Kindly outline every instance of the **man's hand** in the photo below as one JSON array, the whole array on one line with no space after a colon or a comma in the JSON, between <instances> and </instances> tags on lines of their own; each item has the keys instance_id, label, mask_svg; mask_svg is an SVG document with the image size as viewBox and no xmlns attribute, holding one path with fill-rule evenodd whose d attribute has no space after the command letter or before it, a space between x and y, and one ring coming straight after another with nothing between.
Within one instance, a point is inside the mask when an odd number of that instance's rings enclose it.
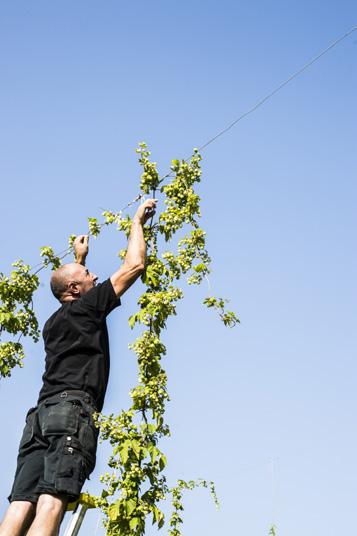
<instances>
[{"instance_id":1,"label":"man's hand","mask_svg":"<svg viewBox=\"0 0 357 536\"><path fill-rule=\"evenodd\" d=\"M143 225L153 216L154 216L157 202L157 199L148 199L141 205L139 207L132 221L136 221Z\"/></svg>"},{"instance_id":2,"label":"man's hand","mask_svg":"<svg viewBox=\"0 0 357 536\"><path fill-rule=\"evenodd\" d=\"M88 252L88 246L89 236L87 235L80 235L75 238L75 239L73 243L75 258L75 262L79 264L85 265L85 260L87 256Z\"/></svg>"}]
</instances>

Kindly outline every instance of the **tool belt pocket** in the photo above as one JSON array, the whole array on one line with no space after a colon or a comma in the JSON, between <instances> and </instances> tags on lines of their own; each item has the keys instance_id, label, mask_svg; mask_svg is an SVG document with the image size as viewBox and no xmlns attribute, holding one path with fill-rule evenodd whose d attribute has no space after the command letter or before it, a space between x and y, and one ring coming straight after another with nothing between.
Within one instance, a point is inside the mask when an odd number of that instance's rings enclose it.
<instances>
[{"instance_id":1,"label":"tool belt pocket","mask_svg":"<svg viewBox=\"0 0 357 536\"><path fill-rule=\"evenodd\" d=\"M42 435L44 436L53 435L74 434L78 431L79 414L80 410L79 405L71 401L55 402L48 401L45 405L41 426Z\"/></svg>"}]
</instances>

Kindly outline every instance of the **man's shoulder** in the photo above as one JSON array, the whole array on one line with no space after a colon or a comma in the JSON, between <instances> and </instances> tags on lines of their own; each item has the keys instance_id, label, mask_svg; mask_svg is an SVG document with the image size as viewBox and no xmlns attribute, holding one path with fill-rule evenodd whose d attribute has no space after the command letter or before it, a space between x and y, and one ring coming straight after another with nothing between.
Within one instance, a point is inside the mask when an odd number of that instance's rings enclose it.
<instances>
[{"instance_id":1,"label":"man's shoulder","mask_svg":"<svg viewBox=\"0 0 357 536\"><path fill-rule=\"evenodd\" d=\"M92 288L87 292L80 297L79 300L92 295L104 293L115 294L114 291L110 278L108 278L102 282L98 283Z\"/></svg>"},{"instance_id":2,"label":"man's shoulder","mask_svg":"<svg viewBox=\"0 0 357 536\"><path fill-rule=\"evenodd\" d=\"M65 304L61 304L59 308L51 314L49 318L47 320L44 325L43 332L44 332L52 325L53 325L61 315L63 312Z\"/></svg>"},{"instance_id":3,"label":"man's shoulder","mask_svg":"<svg viewBox=\"0 0 357 536\"><path fill-rule=\"evenodd\" d=\"M105 311L108 313L115 308L120 305L120 299L116 295L112 284L110 278L98 284L83 295L77 300L78 304L78 307L85 307L99 311Z\"/></svg>"},{"instance_id":4,"label":"man's shoulder","mask_svg":"<svg viewBox=\"0 0 357 536\"><path fill-rule=\"evenodd\" d=\"M114 309L120 305L120 300L116 295L112 284L109 278L101 283L99 283L78 299L62 303L60 307L49 317L44 326L43 332L45 333L48 329L58 322L62 321L67 317L74 315L78 317L81 315L95 316L99 315L100 316L108 314Z\"/></svg>"}]
</instances>

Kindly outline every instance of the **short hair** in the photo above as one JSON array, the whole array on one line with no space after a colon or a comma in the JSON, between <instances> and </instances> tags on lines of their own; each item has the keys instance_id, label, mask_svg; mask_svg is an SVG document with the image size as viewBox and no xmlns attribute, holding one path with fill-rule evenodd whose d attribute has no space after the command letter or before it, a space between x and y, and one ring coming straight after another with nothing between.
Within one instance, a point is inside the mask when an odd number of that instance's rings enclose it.
<instances>
[{"instance_id":1,"label":"short hair","mask_svg":"<svg viewBox=\"0 0 357 536\"><path fill-rule=\"evenodd\" d=\"M68 288L68 284L70 273L68 269L67 265L63 265L53 272L51 277L50 284L51 289L54 296L60 301L61 301L62 296L67 289Z\"/></svg>"}]
</instances>

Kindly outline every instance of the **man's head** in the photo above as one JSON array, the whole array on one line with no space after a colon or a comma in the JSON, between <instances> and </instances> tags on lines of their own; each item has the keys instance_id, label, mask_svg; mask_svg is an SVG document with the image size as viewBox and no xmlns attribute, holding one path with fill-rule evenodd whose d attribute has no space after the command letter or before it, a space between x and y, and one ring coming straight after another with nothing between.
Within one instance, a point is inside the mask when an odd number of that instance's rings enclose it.
<instances>
[{"instance_id":1,"label":"man's head","mask_svg":"<svg viewBox=\"0 0 357 536\"><path fill-rule=\"evenodd\" d=\"M98 278L95 274L89 272L85 266L77 263L70 263L62 266L53 272L50 283L53 294L60 302L74 301L94 287Z\"/></svg>"}]
</instances>

